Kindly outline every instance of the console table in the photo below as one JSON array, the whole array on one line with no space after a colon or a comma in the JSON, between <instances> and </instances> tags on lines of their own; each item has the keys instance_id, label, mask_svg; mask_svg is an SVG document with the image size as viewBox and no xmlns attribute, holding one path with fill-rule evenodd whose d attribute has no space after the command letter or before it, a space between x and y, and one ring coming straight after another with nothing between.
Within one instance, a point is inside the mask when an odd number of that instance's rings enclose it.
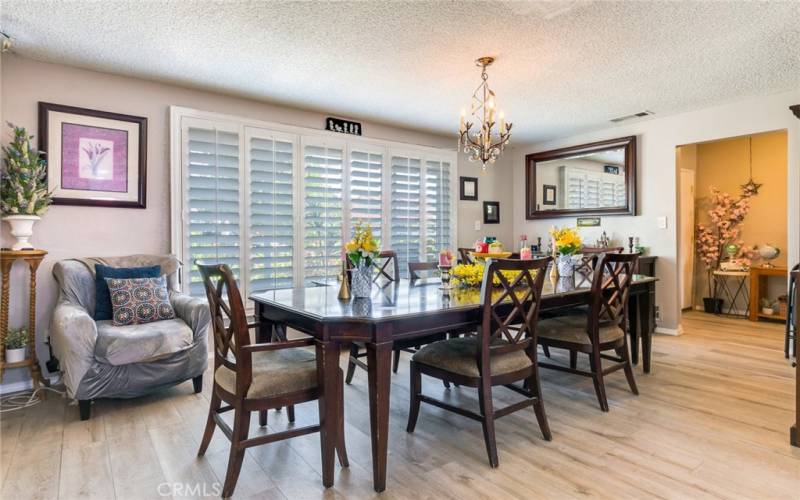
<instances>
[{"instance_id":1,"label":"console table","mask_svg":"<svg viewBox=\"0 0 800 500\"><path fill-rule=\"evenodd\" d=\"M761 312L761 300L765 295L767 291L767 282L770 277L781 277L785 283L788 276L788 271L786 267L750 267L750 291L749 318L752 322L761 319L768 319L786 321L786 316L778 314L766 315Z\"/></svg>"},{"instance_id":2,"label":"console table","mask_svg":"<svg viewBox=\"0 0 800 500\"><path fill-rule=\"evenodd\" d=\"M43 250L24 250L18 251L0 250L0 269L2 273L2 288L0 318L0 342L4 346L8 330L9 310L10 272L15 261L20 260L24 261L28 266L30 275L29 290L28 341L27 349L28 357L23 361L12 363L5 363L5 349L0 347L0 382L5 370L11 368L27 367L31 374L34 390L39 390L40 382L45 385L49 385L42 375L35 350L36 312L36 271L47 252ZM41 397L45 399L45 392L40 392Z\"/></svg>"}]
</instances>

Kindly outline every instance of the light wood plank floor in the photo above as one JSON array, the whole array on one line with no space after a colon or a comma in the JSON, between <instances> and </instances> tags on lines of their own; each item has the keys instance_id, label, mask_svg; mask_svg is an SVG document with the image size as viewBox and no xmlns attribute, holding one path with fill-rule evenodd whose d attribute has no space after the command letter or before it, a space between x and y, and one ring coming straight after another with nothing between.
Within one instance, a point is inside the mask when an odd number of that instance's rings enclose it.
<instances>
[{"instance_id":1,"label":"light wood plank floor","mask_svg":"<svg viewBox=\"0 0 800 500\"><path fill-rule=\"evenodd\" d=\"M552 442L542 441L532 410L513 414L497 423L500 469L489 469L479 424L423 404L416 433L407 435L408 365L392 377L389 476L385 498L563 498L581 497L648 498L800 498L800 451L787 443L793 403L792 371L782 356L782 331L779 325L718 318L691 312L683 319L686 332L682 337L657 336L654 343L653 373L647 376L636 370L641 396L631 395L621 372L608 377L609 414L599 412L590 379L544 370L544 397L554 438ZM45 403L2 418L0 454L3 499L55 498L131 499L215 496L228 461L227 441L218 431L205 458L195 458L206 415L210 388L208 375L202 395L194 395L188 382L164 392L135 400L97 402L91 421L79 422L77 408L54 396ZM347 444L351 462L349 470L337 469L335 487L326 491L321 484L318 436L314 435L248 450L236 492L236 498L373 498L365 372L359 371L346 392ZM475 391L458 387L446 392L438 381L425 380L424 390L460 404L478 406ZM297 407L298 423L317 420L315 403ZM285 413L270 412L270 429L287 428ZM495 403L514 401L516 396L502 389L495 392ZM261 433L255 418L252 433Z\"/></svg>"}]
</instances>

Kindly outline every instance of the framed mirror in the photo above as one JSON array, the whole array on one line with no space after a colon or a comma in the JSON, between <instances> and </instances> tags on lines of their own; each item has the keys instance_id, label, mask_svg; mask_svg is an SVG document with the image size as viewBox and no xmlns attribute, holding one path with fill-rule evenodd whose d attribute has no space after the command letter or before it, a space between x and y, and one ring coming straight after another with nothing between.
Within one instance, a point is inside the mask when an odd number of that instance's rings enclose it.
<instances>
[{"instance_id":1,"label":"framed mirror","mask_svg":"<svg viewBox=\"0 0 800 500\"><path fill-rule=\"evenodd\" d=\"M626 137L526 155L526 220L558 217L592 215L636 215L636 136Z\"/></svg>"}]
</instances>

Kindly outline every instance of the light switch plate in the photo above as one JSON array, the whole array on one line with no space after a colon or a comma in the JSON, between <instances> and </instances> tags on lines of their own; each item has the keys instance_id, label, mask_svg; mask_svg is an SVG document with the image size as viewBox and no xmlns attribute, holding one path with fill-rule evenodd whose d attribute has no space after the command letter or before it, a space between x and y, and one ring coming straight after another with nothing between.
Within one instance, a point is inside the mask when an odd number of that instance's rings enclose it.
<instances>
[{"instance_id":1,"label":"light switch plate","mask_svg":"<svg viewBox=\"0 0 800 500\"><path fill-rule=\"evenodd\" d=\"M657 227L660 229L667 229L667 217L665 216L660 216L658 217L657 218Z\"/></svg>"},{"instance_id":2,"label":"light switch plate","mask_svg":"<svg viewBox=\"0 0 800 500\"><path fill-rule=\"evenodd\" d=\"M480 231L481 227L481 223L479 220L475 220L474 223L474 230L476 231Z\"/></svg>"}]
</instances>

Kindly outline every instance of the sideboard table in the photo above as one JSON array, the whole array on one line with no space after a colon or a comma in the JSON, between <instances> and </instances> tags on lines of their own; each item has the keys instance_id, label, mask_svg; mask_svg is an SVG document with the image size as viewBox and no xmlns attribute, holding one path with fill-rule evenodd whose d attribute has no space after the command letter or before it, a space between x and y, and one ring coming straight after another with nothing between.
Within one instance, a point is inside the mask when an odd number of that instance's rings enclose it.
<instances>
[{"instance_id":1,"label":"sideboard table","mask_svg":"<svg viewBox=\"0 0 800 500\"><path fill-rule=\"evenodd\" d=\"M47 252L43 250L23 250L19 251L5 250L0 250L0 269L2 273L2 288L0 318L0 342L4 347L6 335L8 331L9 313L10 272L15 261L22 260L27 264L30 274L28 320L28 356L25 360L15 363L5 363L5 349L0 347L0 382L5 370L11 368L28 367L35 390L39 390L40 384L49 385L48 381L43 376L38 361L35 347L36 315L36 271ZM43 400L46 396L43 390L40 394Z\"/></svg>"}]
</instances>

